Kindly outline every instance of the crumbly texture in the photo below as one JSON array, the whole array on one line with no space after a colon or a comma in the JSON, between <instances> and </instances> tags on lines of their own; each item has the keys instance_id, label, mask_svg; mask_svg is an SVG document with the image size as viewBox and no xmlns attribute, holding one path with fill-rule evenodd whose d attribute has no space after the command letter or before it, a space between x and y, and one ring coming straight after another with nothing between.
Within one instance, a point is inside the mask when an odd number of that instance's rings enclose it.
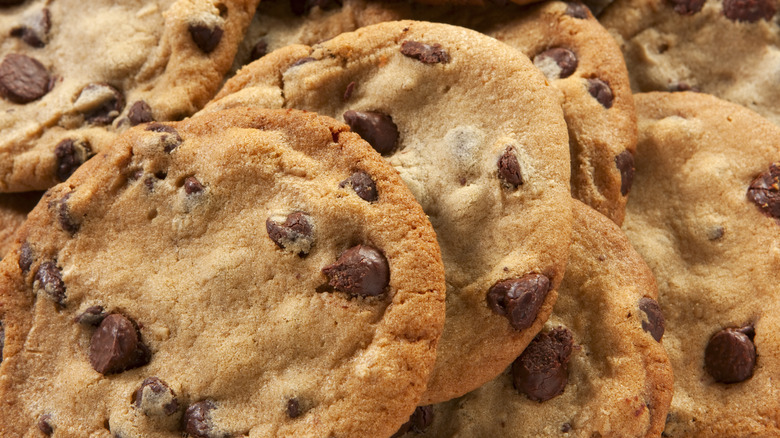
<instances>
[{"instance_id":1,"label":"crumbly texture","mask_svg":"<svg viewBox=\"0 0 780 438\"><path fill-rule=\"evenodd\" d=\"M22 224L25 220L28 214L35 206L42 196L41 192L27 192L15 194L4 194L0 195L0 258L4 257L7 252L11 249L14 241L13 237L14 233Z\"/></svg>"},{"instance_id":2,"label":"crumbly texture","mask_svg":"<svg viewBox=\"0 0 780 438\"><path fill-rule=\"evenodd\" d=\"M711 96L694 93L649 93L635 95L639 122L639 136L635 188L628 206L624 228L633 245L645 259L655 275L659 286L659 301L667 322L664 343L674 369L675 391L665 430L665 437L775 436L780 433L780 400L776 378L780 363L779 323L777 304L780 297L777 286L780 281L780 226L777 220L748 198L748 191L756 178L770 170L779 157L780 129L754 112ZM705 351L711 338L723 329L753 327L754 336L750 341L757 355L751 377L738 383L718 383L706 369Z\"/></svg>"},{"instance_id":3,"label":"crumbly texture","mask_svg":"<svg viewBox=\"0 0 780 438\"><path fill-rule=\"evenodd\" d=\"M363 140L335 120L310 113L243 108L127 131L114 145L85 164L67 182L50 189L19 232L20 242L0 264L0 308L5 344L0 375L0 436L40 436L44 421L59 436L181 437L184 426L191 436L381 437L390 435L409 417L421 396L433 365L444 316L444 271L432 226L397 174ZM324 272L337 269L345 250L358 245L372 247L388 271L377 296L350 294ZM303 212L312 232L300 231L314 240L306 255L279 246L266 229L269 218ZM369 203L342 182L359 170L369 175L376 185L377 199ZM107 349L113 335L118 352Z\"/></svg>"},{"instance_id":4,"label":"crumbly texture","mask_svg":"<svg viewBox=\"0 0 780 438\"><path fill-rule=\"evenodd\" d=\"M513 372L511 368L489 383L461 398L433 406L433 423L420 435L409 433L404 437L541 437L560 436L589 438L595 436L644 437L660 436L672 395L672 369L664 349L665 337L658 341L642 326L648 324L648 315L639 308L644 300L655 300L657 293L655 279L645 263L616 225L585 205L575 202L574 209L575 223L570 257L554 311L542 332L548 335L568 329L573 340L567 367L562 374L569 376L561 394L544 401L534 401L513 387Z\"/></svg>"},{"instance_id":5,"label":"crumbly texture","mask_svg":"<svg viewBox=\"0 0 780 438\"><path fill-rule=\"evenodd\" d=\"M572 172L571 185L573 196L600 211L618 224L622 223L633 170L619 155L634 154L636 139L636 118L628 75L622 53L614 40L582 4L553 1L536 6L522 8L515 5L483 7L428 7L401 2L389 3L366 0L345 0L342 7L313 8L302 16L295 15L286 2L265 2L260 5L237 57L236 69L250 60L252 49L260 44L270 51L292 44L314 44L366 25L402 18L449 23L473 29L499 40L517 49L530 58L544 72L551 84L563 93L563 110L569 133ZM611 94L607 107L590 92L592 79L598 79L608 86ZM544 55L551 50L566 50L573 60L572 68L563 72L554 58Z\"/></svg>"},{"instance_id":6,"label":"crumbly texture","mask_svg":"<svg viewBox=\"0 0 780 438\"><path fill-rule=\"evenodd\" d=\"M314 46L296 45L280 49L243 68L203 111L243 105L298 108L347 119L347 110L379 112L371 117L377 128L395 125L398 134L396 146L384 156L394 166L430 218L437 233L447 273L447 317L435 368L424 402L438 402L464 394L500 374L538 332L550 313L567 257L572 221L569 190L569 162L566 129L557 92L522 53L474 31L443 24L402 21L371 25ZM546 275L552 286L537 310L529 306L532 324L518 330L512 327L508 318L492 311L486 293L498 282L533 274ZM518 173L523 181L520 186L509 183ZM358 119L352 127L366 127Z\"/></svg>"},{"instance_id":7,"label":"crumbly texture","mask_svg":"<svg viewBox=\"0 0 780 438\"><path fill-rule=\"evenodd\" d=\"M177 120L196 112L215 94L231 64L258 0L156 0L90 1L88 11L80 1L68 0L47 1L35 0L13 7L3 7L0 25L0 128L3 133L0 143L0 192L43 190L62 181L85 160L112 143L117 133L139 122ZM77 148L63 151L62 141L72 141Z\"/></svg>"},{"instance_id":8,"label":"crumbly texture","mask_svg":"<svg viewBox=\"0 0 780 438\"><path fill-rule=\"evenodd\" d=\"M780 96L775 73L780 67L780 27L777 20L774 3L766 0L748 1L617 0L599 18L617 39L625 56L634 92L698 90L751 109L780 125ZM750 8L765 15L746 13ZM730 14L726 14L725 4L730 4Z\"/></svg>"}]
</instances>

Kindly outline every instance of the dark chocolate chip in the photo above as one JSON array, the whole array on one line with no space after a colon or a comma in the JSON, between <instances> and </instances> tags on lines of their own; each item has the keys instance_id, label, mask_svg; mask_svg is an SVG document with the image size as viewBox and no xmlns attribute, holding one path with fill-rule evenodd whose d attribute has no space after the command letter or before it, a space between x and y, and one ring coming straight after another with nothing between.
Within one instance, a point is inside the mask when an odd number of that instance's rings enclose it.
<instances>
[{"instance_id":1,"label":"dark chocolate chip","mask_svg":"<svg viewBox=\"0 0 780 438\"><path fill-rule=\"evenodd\" d=\"M89 361L93 368L100 373L105 375L118 373L147 364L150 359L150 353L148 349L143 343L138 330L131 320L120 314L111 314L104 318L91 337L89 348Z\"/></svg>"},{"instance_id":2,"label":"dark chocolate chip","mask_svg":"<svg viewBox=\"0 0 780 438\"><path fill-rule=\"evenodd\" d=\"M626 150L616 156L615 159L616 166L619 170L621 175L621 193L624 197L629 193L633 183L635 170L633 154L630 151Z\"/></svg>"},{"instance_id":3,"label":"dark chocolate chip","mask_svg":"<svg viewBox=\"0 0 780 438\"><path fill-rule=\"evenodd\" d=\"M149 105L143 100L139 100L132 104L128 112L128 118L132 126L140 124L154 121L154 117L151 109Z\"/></svg>"},{"instance_id":4,"label":"dark chocolate chip","mask_svg":"<svg viewBox=\"0 0 780 438\"><path fill-rule=\"evenodd\" d=\"M263 40L259 40L253 47L250 53L250 61L254 61L261 58L267 54L268 48L268 43Z\"/></svg>"},{"instance_id":5,"label":"dark chocolate chip","mask_svg":"<svg viewBox=\"0 0 780 438\"><path fill-rule=\"evenodd\" d=\"M643 320L641 324L642 328L645 332L649 332L656 341L660 342L661 339L665 331L665 319L659 305L654 299L643 297L639 302L639 309L643 311L646 314L647 320Z\"/></svg>"},{"instance_id":6,"label":"dark chocolate chip","mask_svg":"<svg viewBox=\"0 0 780 438\"><path fill-rule=\"evenodd\" d=\"M512 374L514 387L521 393L526 394L529 399L540 402L544 402L562 394L568 381L568 370L567 366L572 352L573 344L572 334L567 328L557 327L549 332L538 334L518 358L512 363Z\"/></svg>"},{"instance_id":7,"label":"dark chocolate chip","mask_svg":"<svg viewBox=\"0 0 780 438\"><path fill-rule=\"evenodd\" d=\"M351 130L358 134L372 146L379 153L385 155L392 153L396 147L399 134L398 128L389 115L380 112L372 111L360 111L348 110L343 115L345 122L350 126Z\"/></svg>"},{"instance_id":8,"label":"dark chocolate chip","mask_svg":"<svg viewBox=\"0 0 780 438\"><path fill-rule=\"evenodd\" d=\"M188 195L196 194L201 192L204 190L204 186L194 177L189 177L185 179L184 186L185 193Z\"/></svg>"},{"instance_id":9,"label":"dark chocolate chip","mask_svg":"<svg viewBox=\"0 0 780 438\"><path fill-rule=\"evenodd\" d=\"M0 64L0 93L7 99L15 103L24 104L39 99L50 91L52 82L49 74L45 67L37 60L28 56L19 54L8 54Z\"/></svg>"},{"instance_id":10,"label":"dark chocolate chip","mask_svg":"<svg viewBox=\"0 0 780 438\"><path fill-rule=\"evenodd\" d=\"M512 188L516 188L524 183L523 182L520 165L516 155L514 147L508 146L497 162L498 172L499 178Z\"/></svg>"},{"instance_id":11,"label":"dark chocolate chip","mask_svg":"<svg viewBox=\"0 0 780 438\"><path fill-rule=\"evenodd\" d=\"M0 320L0 363L2 363L3 359L3 352L5 341L5 330L4 325Z\"/></svg>"},{"instance_id":12,"label":"dark chocolate chip","mask_svg":"<svg viewBox=\"0 0 780 438\"><path fill-rule=\"evenodd\" d=\"M567 8L565 14L574 18L583 19L588 19L590 15L590 11L589 11L588 7L581 3L575 2L567 3Z\"/></svg>"},{"instance_id":13,"label":"dark chocolate chip","mask_svg":"<svg viewBox=\"0 0 780 438\"><path fill-rule=\"evenodd\" d=\"M355 85L355 81L351 81L347 86L344 93L343 98L345 102L349 100L351 97L353 93Z\"/></svg>"},{"instance_id":14,"label":"dark chocolate chip","mask_svg":"<svg viewBox=\"0 0 780 438\"><path fill-rule=\"evenodd\" d=\"M94 83L88 85L82 89L74 105L78 107L83 113L85 120L89 123L96 125L107 125L112 123L115 118L119 116L125 106L125 99L122 93L116 88L107 84Z\"/></svg>"},{"instance_id":15,"label":"dark chocolate chip","mask_svg":"<svg viewBox=\"0 0 780 438\"><path fill-rule=\"evenodd\" d=\"M572 429L572 427L570 423L564 423L561 427L561 432L566 433L571 431Z\"/></svg>"},{"instance_id":16,"label":"dark chocolate chip","mask_svg":"<svg viewBox=\"0 0 780 438\"><path fill-rule=\"evenodd\" d=\"M692 15L699 12L703 7L705 0L669 0L672 5L675 12L682 15Z\"/></svg>"},{"instance_id":17,"label":"dark chocolate chip","mask_svg":"<svg viewBox=\"0 0 780 438\"><path fill-rule=\"evenodd\" d=\"M56 176L60 182L67 180L75 171L79 167L92 155L92 151L88 142L84 141L75 141L72 139L64 139L55 148L54 153L56 157Z\"/></svg>"},{"instance_id":18,"label":"dark chocolate chip","mask_svg":"<svg viewBox=\"0 0 780 438\"><path fill-rule=\"evenodd\" d=\"M167 154L171 152L182 143L182 139L175 128L161 123L153 122L148 125L145 129L148 131L157 132L163 134L162 139L164 146L164 150Z\"/></svg>"},{"instance_id":19,"label":"dark chocolate chip","mask_svg":"<svg viewBox=\"0 0 780 438\"><path fill-rule=\"evenodd\" d=\"M48 261L42 263L39 267L35 275L33 285L33 290L36 294L41 293L58 305L59 308L64 307L66 298L66 286L62 278L61 272L54 261Z\"/></svg>"},{"instance_id":20,"label":"dark chocolate chip","mask_svg":"<svg viewBox=\"0 0 780 438\"><path fill-rule=\"evenodd\" d=\"M536 55L533 59L534 65L542 71L548 79L553 80L566 78L570 76L576 71L578 64L578 59L575 53L568 49L560 47L556 47L544 51Z\"/></svg>"},{"instance_id":21,"label":"dark chocolate chip","mask_svg":"<svg viewBox=\"0 0 780 438\"><path fill-rule=\"evenodd\" d=\"M83 312L74 318L74 322L85 325L98 327L103 320L108 315L105 311L103 306L96 305L89 307Z\"/></svg>"},{"instance_id":22,"label":"dark chocolate chip","mask_svg":"<svg viewBox=\"0 0 780 438\"><path fill-rule=\"evenodd\" d=\"M329 278L329 285L338 290L354 296L377 296L385 292L389 283L389 267L387 259L378 249L364 245L358 245L343 252L334 264L325 267L321 270Z\"/></svg>"},{"instance_id":23,"label":"dark chocolate chip","mask_svg":"<svg viewBox=\"0 0 780 438\"><path fill-rule=\"evenodd\" d=\"M708 342L705 352L705 369L718 383L736 383L744 381L752 377L756 361L756 350L753 341L755 333L753 326L748 326L741 328L726 328L714 334Z\"/></svg>"},{"instance_id":24,"label":"dark chocolate chip","mask_svg":"<svg viewBox=\"0 0 780 438\"><path fill-rule=\"evenodd\" d=\"M612 91L608 84L602 80L597 78L591 78L587 80L588 82L588 92L603 106L608 109L612 107L614 98Z\"/></svg>"},{"instance_id":25,"label":"dark chocolate chip","mask_svg":"<svg viewBox=\"0 0 780 438\"><path fill-rule=\"evenodd\" d=\"M723 0L723 11L725 16L732 21L749 22L756 22L762 19L769 22L776 13L776 7L773 0Z\"/></svg>"},{"instance_id":26,"label":"dark chocolate chip","mask_svg":"<svg viewBox=\"0 0 780 438\"><path fill-rule=\"evenodd\" d=\"M411 432L418 434L422 434L433 422L434 416L433 405L428 405L426 406L418 406L412 414L407 422L400 427L399 430L390 438L400 438L405 434Z\"/></svg>"},{"instance_id":27,"label":"dark chocolate chip","mask_svg":"<svg viewBox=\"0 0 780 438\"><path fill-rule=\"evenodd\" d=\"M201 24L190 24L188 28L191 37L193 41L199 48L203 52L207 54L212 52L219 44L223 35L223 30L218 26L211 28Z\"/></svg>"},{"instance_id":28,"label":"dark chocolate chip","mask_svg":"<svg viewBox=\"0 0 780 438\"><path fill-rule=\"evenodd\" d=\"M426 64L447 63L450 61L450 55L442 48L440 44L435 44L431 45L415 41L408 40L403 42L400 50L403 55L416 59Z\"/></svg>"},{"instance_id":29,"label":"dark chocolate chip","mask_svg":"<svg viewBox=\"0 0 780 438\"><path fill-rule=\"evenodd\" d=\"M286 408L286 413L289 418L295 418L299 417L302 413L299 402L297 398L294 397L289 399Z\"/></svg>"},{"instance_id":30,"label":"dark chocolate chip","mask_svg":"<svg viewBox=\"0 0 780 438\"><path fill-rule=\"evenodd\" d=\"M193 437L202 438L214 438L223 436L215 430L211 417L211 411L217 408L212 400L205 400L193 404L188 407L184 415L184 431Z\"/></svg>"},{"instance_id":31,"label":"dark chocolate chip","mask_svg":"<svg viewBox=\"0 0 780 438\"><path fill-rule=\"evenodd\" d=\"M35 16L30 18L25 24L15 27L11 30L10 35L20 39L29 45L36 48L43 48L48 40L48 36L51 26L50 13L48 8L43 8L40 13Z\"/></svg>"},{"instance_id":32,"label":"dark chocolate chip","mask_svg":"<svg viewBox=\"0 0 780 438\"><path fill-rule=\"evenodd\" d=\"M166 382L156 377L149 377L144 380L139 388L133 393L132 402L136 409L140 411L147 416L170 416L176 413L179 409L179 402L175 393Z\"/></svg>"},{"instance_id":33,"label":"dark chocolate chip","mask_svg":"<svg viewBox=\"0 0 780 438\"><path fill-rule=\"evenodd\" d=\"M339 187L343 188L349 186L353 189L360 198L369 202L375 202L378 198L378 191L375 183L369 174L363 171L357 171L348 178L340 183Z\"/></svg>"},{"instance_id":34,"label":"dark chocolate chip","mask_svg":"<svg viewBox=\"0 0 780 438\"><path fill-rule=\"evenodd\" d=\"M758 206L761 211L766 215L780 220L780 162L776 162L771 164L768 170L760 174L751 182L747 192L747 198Z\"/></svg>"},{"instance_id":35,"label":"dark chocolate chip","mask_svg":"<svg viewBox=\"0 0 780 438\"><path fill-rule=\"evenodd\" d=\"M69 192L62 197L59 201L54 201L49 205L56 210L58 221L63 230L73 235L80 229L80 225L71 214L68 202L69 198L71 197L73 192Z\"/></svg>"},{"instance_id":36,"label":"dark chocolate chip","mask_svg":"<svg viewBox=\"0 0 780 438\"><path fill-rule=\"evenodd\" d=\"M550 280L544 275L532 273L522 277L499 281L490 288L487 294L487 303L494 313L504 316L509 320L511 326L517 330L523 330L531 326L537 316L539 310L550 289Z\"/></svg>"},{"instance_id":37,"label":"dark chocolate chip","mask_svg":"<svg viewBox=\"0 0 780 438\"><path fill-rule=\"evenodd\" d=\"M19 259L18 264L23 274L27 274L30 270L33 262L33 252L30 243L26 241L21 244Z\"/></svg>"},{"instance_id":38,"label":"dark chocolate chip","mask_svg":"<svg viewBox=\"0 0 780 438\"><path fill-rule=\"evenodd\" d=\"M53 433L52 419L50 414L45 414L40 416L37 424L39 431L48 436L52 435Z\"/></svg>"},{"instance_id":39,"label":"dark chocolate chip","mask_svg":"<svg viewBox=\"0 0 780 438\"><path fill-rule=\"evenodd\" d=\"M293 212L287 216L283 223L278 222L270 217L266 220L266 229L269 236L276 244L280 248L288 250L301 256L308 254L314 244L313 229L310 218L305 214L301 212Z\"/></svg>"}]
</instances>

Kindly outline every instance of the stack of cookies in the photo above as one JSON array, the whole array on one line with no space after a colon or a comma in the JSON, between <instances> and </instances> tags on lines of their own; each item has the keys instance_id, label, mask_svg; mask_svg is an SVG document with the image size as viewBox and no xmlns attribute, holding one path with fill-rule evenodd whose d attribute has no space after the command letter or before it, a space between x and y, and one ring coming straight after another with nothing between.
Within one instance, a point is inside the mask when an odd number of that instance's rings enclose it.
<instances>
[{"instance_id":1,"label":"stack of cookies","mask_svg":"<svg viewBox=\"0 0 780 438\"><path fill-rule=\"evenodd\" d=\"M213 0L95 1L87 10L71 0L0 1L0 415L1 437L438 437L697 437L780 436L780 387L774 382L780 363L780 129L769 76L780 41L773 0L628 0L497 5L481 0L411 2L367 0Z\"/></svg>"}]
</instances>

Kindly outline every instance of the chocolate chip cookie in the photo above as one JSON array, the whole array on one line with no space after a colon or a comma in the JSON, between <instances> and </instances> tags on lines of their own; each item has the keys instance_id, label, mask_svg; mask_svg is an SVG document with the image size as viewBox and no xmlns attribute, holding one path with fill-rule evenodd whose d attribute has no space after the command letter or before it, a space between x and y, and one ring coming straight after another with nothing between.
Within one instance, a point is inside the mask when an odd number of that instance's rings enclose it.
<instances>
[{"instance_id":1,"label":"chocolate chip cookie","mask_svg":"<svg viewBox=\"0 0 780 438\"><path fill-rule=\"evenodd\" d=\"M533 338L549 315L568 254L571 225L568 149L565 124L557 94L526 56L504 44L473 31L449 25L409 21L371 25L314 46L295 45L272 52L241 70L203 111L242 105L307 109L342 119L394 165L429 217L438 235L447 274L447 317L435 368L425 399L429 404L464 394L499 374Z\"/></svg>"},{"instance_id":2,"label":"chocolate chip cookie","mask_svg":"<svg viewBox=\"0 0 780 438\"><path fill-rule=\"evenodd\" d=\"M35 206L42 196L42 192L24 192L26 193L8 194L0 194L0 258L4 257L6 253L10 250L13 244L13 234L21 225L25 220L28 214Z\"/></svg>"},{"instance_id":3,"label":"chocolate chip cookie","mask_svg":"<svg viewBox=\"0 0 780 438\"><path fill-rule=\"evenodd\" d=\"M404 437L543 437L550 436L589 437L599 436L630 437L660 436L672 395L672 369L663 347L665 324L657 302L656 283L648 267L617 226L584 204L574 202L575 223L569 261L554 310L544 329L504 373L489 383L459 399L417 409L428 414L423 418L411 417L409 429L422 434L408 433Z\"/></svg>"},{"instance_id":4,"label":"chocolate chip cookie","mask_svg":"<svg viewBox=\"0 0 780 438\"><path fill-rule=\"evenodd\" d=\"M260 110L242 108L169 123L154 123L129 129L115 144L80 167L68 181L49 190L17 235L20 241L0 265L0 317L5 345L0 372L0 436L52 433L56 436L182 437L275 436L388 436L400 427L417 405L433 365L444 316L444 272L433 228L396 172L346 125L329 118L292 110Z\"/></svg>"},{"instance_id":5,"label":"chocolate chip cookie","mask_svg":"<svg viewBox=\"0 0 780 438\"><path fill-rule=\"evenodd\" d=\"M664 343L674 369L675 391L665 430L665 436L775 436L780 434L780 405L776 381L780 360L778 307L780 275L780 204L777 185L780 178L780 129L757 114L742 107L701 93L659 93L636 94L639 128L635 190L628 204L624 228L629 238L653 271L659 283L659 303L666 319Z\"/></svg>"},{"instance_id":6,"label":"chocolate chip cookie","mask_svg":"<svg viewBox=\"0 0 780 438\"><path fill-rule=\"evenodd\" d=\"M78 166L112 142L117 132L141 123L179 119L192 114L213 97L230 66L258 0L158 0L150 2L120 1L91 1L88 9L78 0L28 1L15 7L0 6L0 129L3 133L0 143L0 192L42 190L66 179Z\"/></svg>"}]
</instances>

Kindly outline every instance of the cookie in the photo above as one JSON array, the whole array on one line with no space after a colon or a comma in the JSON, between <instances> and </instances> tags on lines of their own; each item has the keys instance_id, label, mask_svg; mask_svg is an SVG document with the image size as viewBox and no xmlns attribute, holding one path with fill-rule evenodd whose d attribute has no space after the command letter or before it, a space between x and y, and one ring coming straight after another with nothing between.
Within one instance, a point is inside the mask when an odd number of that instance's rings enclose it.
<instances>
[{"instance_id":1,"label":"cookie","mask_svg":"<svg viewBox=\"0 0 780 438\"><path fill-rule=\"evenodd\" d=\"M780 363L779 321L777 312L780 257L780 213L778 194L780 129L754 112L705 94L689 93L651 93L635 95L639 124L635 189L628 204L624 228L630 240L649 265L659 282L659 302L667 322L664 342L674 370L675 390L664 434L671 437L775 436L780 434L780 401L776 379Z\"/></svg>"},{"instance_id":2,"label":"cookie","mask_svg":"<svg viewBox=\"0 0 780 438\"><path fill-rule=\"evenodd\" d=\"M321 7L312 7L304 16L296 16L285 2L268 2L260 5L236 60L248 61L267 52L292 44L313 44L365 25L401 18L448 23L471 28L501 41L519 50L533 61L564 96L563 109L569 132L572 174L571 182L572 194L620 224L624 215L626 198L630 191L633 156L636 140L636 121L628 75L620 48L609 34L580 3L548 2L524 8L513 5L502 7L435 7L413 6L406 2L388 3L364 0L346 0L341 7L331 4Z\"/></svg>"},{"instance_id":3,"label":"cookie","mask_svg":"<svg viewBox=\"0 0 780 438\"><path fill-rule=\"evenodd\" d=\"M25 220L28 214L35 206L42 196L41 192L25 192L27 193L9 194L4 194L0 195L0 258L4 257L13 245L13 234L21 225Z\"/></svg>"},{"instance_id":4,"label":"cookie","mask_svg":"<svg viewBox=\"0 0 780 438\"><path fill-rule=\"evenodd\" d=\"M20 242L2 262L0 309L5 345L0 373L0 436L16 436L51 431L57 436L181 437L272 436L389 436L409 417L422 394L433 364L444 317L444 273L432 226L395 171L345 125L328 118L291 110L238 109L170 123L155 123L131 129L111 147L81 166L68 181L49 190L17 235Z\"/></svg>"},{"instance_id":5,"label":"cookie","mask_svg":"<svg viewBox=\"0 0 780 438\"><path fill-rule=\"evenodd\" d=\"M747 107L780 125L780 109L776 103L780 98L774 74L780 67L780 26L776 18L777 4L769 0L744 1L734 0L719 1L713 0L618 0L605 10L600 19L619 41L628 66L633 90L637 92L664 91L701 91Z\"/></svg>"},{"instance_id":6,"label":"cookie","mask_svg":"<svg viewBox=\"0 0 780 438\"><path fill-rule=\"evenodd\" d=\"M408 437L535 437L554 436L587 437L600 436L631 437L660 436L672 395L672 369L663 347L664 320L657 303L657 286L650 270L617 226L584 204L576 202L573 209L575 221L569 262L554 310L543 331L502 375L464 397L417 410L426 413L425 421L412 417L408 428L419 433L399 434Z\"/></svg>"},{"instance_id":7,"label":"cookie","mask_svg":"<svg viewBox=\"0 0 780 438\"><path fill-rule=\"evenodd\" d=\"M203 112L243 105L306 109L344 120L394 166L430 218L441 246L447 279L447 316L434 372L424 399L428 403L446 400L466 393L499 374L533 338L549 315L568 254L571 225L568 151L565 127L558 95L528 59L512 48L476 32L450 25L408 21L375 24L313 46L293 45L271 53L249 65L232 78Z\"/></svg>"},{"instance_id":8,"label":"cookie","mask_svg":"<svg viewBox=\"0 0 780 438\"><path fill-rule=\"evenodd\" d=\"M0 22L0 125L3 133L0 148L0 192L42 190L66 179L84 161L112 143L117 132L139 123L180 119L200 109L216 92L229 68L258 0L161 0L150 2L91 1L87 10L80 1L28 1L14 7L4 6Z\"/></svg>"}]
</instances>

